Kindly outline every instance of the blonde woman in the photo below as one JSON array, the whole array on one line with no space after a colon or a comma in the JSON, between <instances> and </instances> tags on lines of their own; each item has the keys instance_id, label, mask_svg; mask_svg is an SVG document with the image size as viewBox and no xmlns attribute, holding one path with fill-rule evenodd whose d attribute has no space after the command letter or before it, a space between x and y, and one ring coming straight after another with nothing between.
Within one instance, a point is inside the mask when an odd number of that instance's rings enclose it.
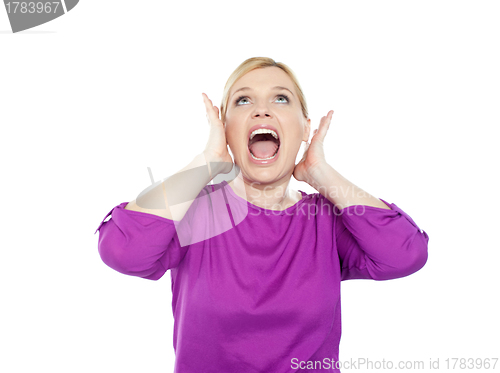
<instances>
[{"instance_id":1,"label":"blonde woman","mask_svg":"<svg viewBox=\"0 0 500 373\"><path fill-rule=\"evenodd\" d=\"M340 175L325 158L323 145L334 111L322 118L311 139L311 124L304 95L296 77L290 68L269 58L258 57L246 60L233 72L225 86L220 112L206 95L202 95L210 127L206 148L179 172L143 191L136 200L119 204L107 215L99 227L99 253L106 264L120 273L158 281L170 268L173 294L175 373L226 372L255 372L339 371L339 345L341 334L340 282L349 279L387 280L408 276L423 267L427 259L428 235L399 207L369 194ZM307 183L319 192L312 194L292 190L289 185L292 176ZM307 143L304 155L297 165L295 160L302 143ZM233 174L222 182L210 184L213 179Z\"/></svg>"}]
</instances>

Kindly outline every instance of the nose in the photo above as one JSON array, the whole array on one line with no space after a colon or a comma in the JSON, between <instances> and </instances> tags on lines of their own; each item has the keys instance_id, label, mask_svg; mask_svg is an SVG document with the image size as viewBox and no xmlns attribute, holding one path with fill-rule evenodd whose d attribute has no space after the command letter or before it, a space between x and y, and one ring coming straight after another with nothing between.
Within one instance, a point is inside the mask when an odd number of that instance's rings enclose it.
<instances>
[{"instance_id":1,"label":"nose","mask_svg":"<svg viewBox=\"0 0 500 373\"><path fill-rule=\"evenodd\" d=\"M261 114L258 113L254 114L254 117L261 117L259 116L264 117L272 118L271 117L271 115L267 113L263 114L265 115L259 115Z\"/></svg>"},{"instance_id":2,"label":"nose","mask_svg":"<svg viewBox=\"0 0 500 373\"><path fill-rule=\"evenodd\" d=\"M256 105L252 116L255 118L261 118L265 117L266 118L270 118L272 117L271 112L268 107L264 104L260 103L262 104Z\"/></svg>"}]
</instances>

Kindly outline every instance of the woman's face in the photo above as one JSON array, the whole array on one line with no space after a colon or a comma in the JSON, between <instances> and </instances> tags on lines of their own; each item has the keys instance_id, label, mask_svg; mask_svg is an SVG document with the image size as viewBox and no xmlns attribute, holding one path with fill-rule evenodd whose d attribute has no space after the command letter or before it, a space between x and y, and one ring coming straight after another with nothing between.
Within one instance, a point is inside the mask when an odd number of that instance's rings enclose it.
<instances>
[{"instance_id":1,"label":"woman's face","mask_svg":"<svg viewBox=\"0 0 500 373\"><path fill-rule=\"evenodd\" d=\"M305 118L292 80L283 70L277 67L267 67L253 70L246 74L236 81L230 91L225 120L225 131L228 144L234 157L234 161L241 169L247 181L265 184L273 183L285 177L291 177L295 166L295 161L302 142L309 140L310 120ZM250 141L250 134L257 128L270 127L277 133L278 141L270 134L258 134ZM266 160L255 160L251 154L261 159L271 157L275 154L274 158Z\"/></svg>"}]
</instances>

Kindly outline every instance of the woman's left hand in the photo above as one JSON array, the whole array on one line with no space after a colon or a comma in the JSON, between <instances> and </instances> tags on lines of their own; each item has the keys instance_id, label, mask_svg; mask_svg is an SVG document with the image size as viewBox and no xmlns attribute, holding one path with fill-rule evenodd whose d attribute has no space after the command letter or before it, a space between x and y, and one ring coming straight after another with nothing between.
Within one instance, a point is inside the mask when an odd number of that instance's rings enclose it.
<instances>
[{"instance_id":1,"label":"woman's left hand","mask_svg":"<svg viewBox=\"0 0 500 373\"><path fill-rule=\"evenodd\" d=\"M333 113L331 109L326 116L322 117L319 126L319 128L314 131L313 136L309 144L307 143L303 157L295 167L293 173L294 178L299 181L304 181L308 183L313 179L316 172L326 163L323 146L324 140L330 125Z\"/></svg>"}]
</instances>

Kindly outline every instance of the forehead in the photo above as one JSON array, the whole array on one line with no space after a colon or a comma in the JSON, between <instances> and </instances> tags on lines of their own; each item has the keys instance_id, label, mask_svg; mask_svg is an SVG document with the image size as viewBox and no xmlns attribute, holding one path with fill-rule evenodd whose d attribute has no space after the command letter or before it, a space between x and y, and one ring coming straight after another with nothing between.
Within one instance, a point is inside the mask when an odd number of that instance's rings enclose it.
<instances>
[{"instance_id":1,"label":"forehead","mask_svg":"<svg viewBox=\"0 0 500 373\"><path fill-rule=\"evenodd\" d=\"M294 85L292 79L281 68L273 67L258 68L247 73L236 81L231 89L230 96L237 90L244 87L248 87L254 90L261 90L278 86L286 87L295 93Z\"/></svg>"}]
</instances>

